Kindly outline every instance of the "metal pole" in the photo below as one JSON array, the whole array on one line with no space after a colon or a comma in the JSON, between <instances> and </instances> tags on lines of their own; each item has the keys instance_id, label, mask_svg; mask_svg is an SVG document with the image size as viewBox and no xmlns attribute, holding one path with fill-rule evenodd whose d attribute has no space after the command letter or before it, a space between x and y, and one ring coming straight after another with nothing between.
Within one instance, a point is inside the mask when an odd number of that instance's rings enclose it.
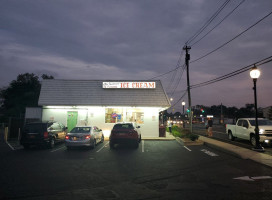
<instances>
[{"instance_id":1,"label":"metal pole","mask_svg":"<svg viewBox=\"0 0 272 200\"><path fill-rule=\"evenodd\" d=\"M192 117L191 102L190 86L189 73L189 66L190 54L188 52L189 49L190 51L191 47L186 45L183 49L186 50L186 54L185 61L187 69L187 89L188 95L189 111L189 118L190 130L192 134Z\"/></svg>"},{"instance_id":2,"label":"metal pole","mask_svg":"<svg viewBox=\"0 0 272 200\"><path fill-rule=\"evenodd\" d=\"M259 138L260 140L259 133L258 118L257 102L257 92L256 85L257 79L253 79L254 86L253 88L254 92L255 112L255 139L256 141L255 148L253 148L253 150L258 151L264 151L263 147L260 145Z\"/></svg>"}]
</instances>

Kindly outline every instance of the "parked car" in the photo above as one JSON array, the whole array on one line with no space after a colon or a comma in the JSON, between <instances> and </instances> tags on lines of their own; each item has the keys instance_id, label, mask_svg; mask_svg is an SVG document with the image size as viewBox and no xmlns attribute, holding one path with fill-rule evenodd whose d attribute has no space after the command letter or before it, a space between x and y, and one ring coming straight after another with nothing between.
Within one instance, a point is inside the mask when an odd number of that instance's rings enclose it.
<instances>
[{"instance_id":1,"label":"parked car","mask_svg":"<svg viewBox=\"0 0 272 200\"><path fill-rule=\"evenodd\" d=\"M55 143L60 142L64 142L66 134L67 127L66 127L62 124L58 122L36 122L32 123L29 123L24 126L21 137L20 142L20 144L24 146L25 150L31 147L32 145L41 146L41 145L46 146L50 148L54 147Z\"/></svg>"},{"instance_id":2,"label":"parked car","mask_svg":"<svg viewBox=\"0 0 272 200\"><path fill-rule=\"evenodd\" d=\"M226 125L226 133L227 133L230 140L234 140L236 138L244 139L250 141L253 146L257 145L256 144L255 131L255 118L240 118L235 125L227 124ZM272 121L266 119L260 118L258 118L259 132L260 142L263 143L272 143Z\"/></svg>"},{"instance_id":3,"label":"parked car","mask_svg":"<svg viewBox=\"0 0 272 200\"><path fill-rule=\"evenodd\" d=\"M131 144L138 148L140 141L141 143L141 138L140 125L139 127L136 123L132 123L128 122L130 123L121 123L115 124L112 130L109 138L110 142L110 147L111 149L115 147L113 146L116 144Z\"/></svg>"},{"instance_id":4,"label":"parked car","mask_svg":"<svg viewBox=\"0 0 272 200\"><path fill-rule=\"evenodd\" d=\"M72 148L73 147L88 147L95 148L96 144L100 142L103 143L104 141L104 136L102 130L95 126L84 126L80 127L76 127L74 128L66 135L65 140L65 144L68 150Z\"/></svg>"}]
</instances>

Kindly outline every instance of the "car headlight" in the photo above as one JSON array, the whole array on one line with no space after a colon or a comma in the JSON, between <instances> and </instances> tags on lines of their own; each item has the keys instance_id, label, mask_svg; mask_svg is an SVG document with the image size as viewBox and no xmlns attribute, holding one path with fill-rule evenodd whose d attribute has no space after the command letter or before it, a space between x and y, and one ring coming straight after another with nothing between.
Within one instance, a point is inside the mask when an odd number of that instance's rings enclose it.
<instances>
[{"instance_id":1,"label":"car headlight","mask_svg":"<svg viewBox=\"0 0 272 200\"><path fill-rule=\"evenodd\" d=\"M259 132L259 134L264 134L265 130L264 129L260 129Z\"/></svg>"}]
</instances>

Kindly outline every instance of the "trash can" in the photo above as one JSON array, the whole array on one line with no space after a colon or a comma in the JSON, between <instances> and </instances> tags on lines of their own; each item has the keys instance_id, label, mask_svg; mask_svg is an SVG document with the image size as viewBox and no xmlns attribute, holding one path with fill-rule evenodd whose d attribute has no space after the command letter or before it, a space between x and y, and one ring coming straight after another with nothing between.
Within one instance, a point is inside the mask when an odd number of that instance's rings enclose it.
<instances>
[{"instance_id":1,"label":"trash can","mask_svg":"<svg viewBox=\"0 0 272 200\"><path fill-rule=\"evenodd\" d=\"M166 137L166 130L165 126L159 126L159 137Z\"/></svg>"}]
</instances>

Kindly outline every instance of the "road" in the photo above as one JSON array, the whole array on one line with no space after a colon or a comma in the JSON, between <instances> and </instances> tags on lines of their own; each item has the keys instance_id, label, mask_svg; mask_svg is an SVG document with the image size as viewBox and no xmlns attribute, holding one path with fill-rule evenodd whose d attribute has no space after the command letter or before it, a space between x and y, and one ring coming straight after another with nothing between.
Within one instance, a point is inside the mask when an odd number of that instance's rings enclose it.
<instances>
[{"instance_id":1,"label":"road","mask_svg":"<svg viewBox=\"0 0 272 200\"><path fill-rule=\"evenodd\" d=\"M226 134L225 127L224 125L214 125L213 128L213 137L211 138L215 139L228 143L238 146L248 149L252 149L252 147L253 147L249 141L244 140L237 138L235 138L235 141L232 141L228 139L228 135ZM193 132L200 135L205 136L206 136L206 132L205 125L203 124L193 124ZM263 145L265 149L265 153L269 155L272 155L272 145Z\"/></svg>"},{"instance_id":2,"label":"road","mask_svg":"<svg viewBox=\"0 0 272 200\"><path fill-rule=\"evenodd\" d=\"M151 199L180 199L192 200L199 199L229 199L233 200L248 199L270 199L272 194L272 169L249 160L243 160L233 156L202 145L194 146L184 146L174 140L166 141L143 140L138 149L127 146L118 146L115 150L110 149L107 141L97 146L94 150L76 149L68 152L63 144L58 145L53 149L44 149L36 148L29 150L13 150L1 144L0 170L0 178L1 182L0 189L0 199L25 199L29 200L74 199L93 199L97 200L104 199L118 200Z\"/></svg>"}]
</instances>

